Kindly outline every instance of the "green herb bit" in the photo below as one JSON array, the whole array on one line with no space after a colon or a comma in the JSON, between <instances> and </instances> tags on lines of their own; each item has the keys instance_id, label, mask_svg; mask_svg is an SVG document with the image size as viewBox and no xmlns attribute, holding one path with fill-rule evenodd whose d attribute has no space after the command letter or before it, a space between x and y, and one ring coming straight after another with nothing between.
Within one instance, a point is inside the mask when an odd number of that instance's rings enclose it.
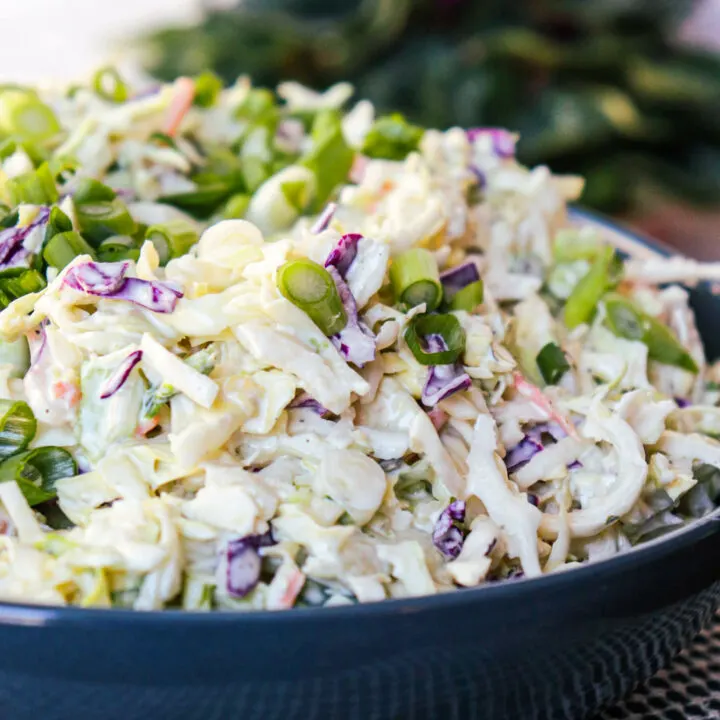
<instances>
[{"instance_id":1,"label":"green herb bit","mask_svg":"<svg viewBox=\"0 0 720 720\"><path fill-rule=\"evenodd\" d=\"M538 354L536 359L537 365L544 380L549 385L556 385L564 375L570 368L567 358L559 345L553 342L548 342L541 350Z\"/></svg>"},{"instance_id":2,"label":"green herb bit","mask_svg":"<svg viewBox=\"0 0 720 720\"><path fill-rule=\"evenodd\" d=\"M648 347L648 358L660 363L678 367L693 373L698 373L698 367L694 359L669 328L654 318L644 313L629 300L618 294L610 294L604 301L607 314L606 323L613 333L621 337L642 342Z\"/></svg>"}]
</instances>

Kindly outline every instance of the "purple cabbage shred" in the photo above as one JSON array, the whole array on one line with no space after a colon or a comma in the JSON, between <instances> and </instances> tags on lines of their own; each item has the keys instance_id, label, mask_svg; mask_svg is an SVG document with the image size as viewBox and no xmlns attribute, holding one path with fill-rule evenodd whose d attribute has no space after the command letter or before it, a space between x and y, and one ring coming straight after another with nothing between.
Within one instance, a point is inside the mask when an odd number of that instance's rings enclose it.
<instances>
[{"instance_id":1,"label":"purple cabbage shred","mask_svg":"<svg viewBox=\"0 0 720 720\"><path fill-rule=\"evenodd\" d=\"M459 391L465 390L471 386L471 379L463 369L461 363L430 366L427 378L421 394L421 402L427 407L433 407L442 400ZM441 335L432 334L425 337L425 343L429 352L440 352L448 349Z\"/></svg>"},{"instance_id":2,"label":"purple cabbage shred","mask_svg":"<svg viewBox=\"0 0 720 720\"><path fill-rule=\"evenodd\" d=\"M692 404L691 401L685 398L679 397L675 397L674 400L678 407L678 408L682 409L688 407Z\"/></svg>"},{"instance_id":3,"label":"purple cabbage shred","mask_svg":"<svg viewBox=\"0 0 720 720\"><path fill-rule=\"evenodd\" d=\"M509 450L505 458L505 463L509 472L514 472L531 460L536 454L544 449L546 442L556 442L566 437L567 433L560 425L554 422L546 422L537 424L525 430L525 436L519 444Z\"/></svg>"},{"instance_id":4,"label":"purple cabbage shred","mask_svg":"<svg viewBox=\"0 0 720 720\"><path fill-rule=\"evenodd\" d=\"M461 551L464 541L463 531L454 524L464 522L465 518L466 507L464 501L454 501L447 506L439 516L432 533L432 538L434 546L444 555L452 559L457 558Z\"/></svg>"},{"instance_id":5,"label":"purple cabbage shred","mask_svg":"<svg viewBox=\"0 0 720 720\"><path fill-rule=\"evenodd\" d=\"M347 324L340 332L330 338L332 342L343 358L359 367L363 367L367 363L374 360L376 352L375 338L369 329L359 320L358 315L357 305L351 291L336 266L326 263L327 269L335 283L347 317Z\"/></svg>"},{"instance_id":6,"label":"purple cabbage shred","mask_svg":"<svg viewBox=\"0 0 720 720\"><path fill-rule=\"evenodd\" d=\"M100 393L100 399L106 399L114 395L124 384L133 369L141 360L143 354L141 350L136 350L127 356L101 388Z\"/></svg>"},{"instance_id":7,"label":"purple cabbage shred","mask_svg":"<svg viewBox=\"0 0 720 720\"><path fill-rule=\"evenodd\" d=\"M466 130L469 142L473 142L482 135L490 135L494 152L499 158L505 159L515 157L516 138L512 133L505 129L501 128L479 127Z\"/></svg>"},{"instance_id":8,"label":"purple cabbage shred","mask_svg":"<svg viewBox=\"0 0 720 720\"><path fill-rule=\"evenodd\" d=\"M443 272L440 276L440 279L446 294L450 297L470 284L479 280L480 276L477 266L474 262L469 261Z\"/></svg>"},{"instance_id":9,"label":"purple cabbage shred","mask_svg":"<svg viewBox=\"0 0 720 720\"><path fill-rule=\"evenodd\" d=\"M334 249L329 254L325 262L325 267L334 266L339 274L344 279L356 257L358 249L358 244L363 236L355 233L343 235Z\"/></svg>"},{"instance_id":10,"label":"purple cabbage shred","mask_svg":"<svg viewBox=\"0 0 720 720\"><path fill-rule=\"evenodd\" d=\"M327 229L334 216L337 209L337 203L329 203L315 221L310 230L311 234L318 234ZM332 256L332 251L330 256Z\"/></svg>"},{"instance_id":11,"label":"purple cabbage shred","mask_svg":"<svg viewBox=\"0 0 720 720\"><path fill-rule=\"evenodd\" d=\"M318 401L313 398L307 393L303 392L294 399L288 406L289 409L309 409L321 416L331 414L329 410L326 408Z\"/></svg>"},{"instance_id":12,"label":"purple cabbage shred","mask_svg":"<svg viewBox=\"0 0 720 720\"><path fill-rule=\"evenodd\" d=\"M14 227L3 230L0 234L0 269L16 266L24 262L31 253L23 246L24 242L31 232L47 223L49 218L50 210L46 207L41 207L36 216L29 224L22 227Z\"/></svg>"},{"instance_id":13,"label":"purple cabbage shred","mask_svg":"<svg viewBox=\"0 0 720 720\"><path fill-rule=\"evenodd\" d=\"M508 452L505 458L505 463L509 472L513 472L519 469L526 464L538 453L544 449L543 445L529 437L525 436L522 441Z\"/></svg>"},{"instance_id":14,"label":"purple cabbage shred","mask_svg":"<svg viewBox=\"0 0 720 720\"><path fill-rule=\"evenodd\" d=\"M543 436L549 436L556 442L568 436L565 431L558 423L552 422L538 423L525 431L526 436L538 443L543 443Z\"/></svg>"},{"instance_id":15,"label":"purple cabbage shred","mask_svg":"<svg viewBox=\"0 0 720 720\"><path fill-rule=\"evenodd\" d=\"M129 264L125 262L117 263L101 263L89 262L72 267L65 275L64 280L65 284L76 290L100 297L127 300L154 312L163 313L170 313L174 310L179 298L183 297L183 293L169 284L143 280L138 278L126 277Z\"/></svg>"},{"instance_id":16,"label":"purple cabbage shred","mask_svg":"<svg viewBox=\"0 0 720 720\"><path fill-rule=\"evenodd\" d=\"M226 586L229 595L236 598L242 598L249 594L257 585L260 579L261 559L258 551L261 547L265 547L275 544L271 529L263 535L251 535L229 541L226 552L227 564Z\"/></svg>"}]
</instances>

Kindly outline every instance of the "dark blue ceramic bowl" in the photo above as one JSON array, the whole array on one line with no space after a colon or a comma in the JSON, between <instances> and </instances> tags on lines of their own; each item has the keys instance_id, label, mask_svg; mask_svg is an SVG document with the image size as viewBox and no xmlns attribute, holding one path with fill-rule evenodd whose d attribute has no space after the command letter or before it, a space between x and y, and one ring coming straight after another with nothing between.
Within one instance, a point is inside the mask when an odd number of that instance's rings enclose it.
<instances>
[{"instance_id":1,"label":"dark blue ceramic bowl","mask_svg":"<svg viewBox=\"0 0 720 720\"><path fill-rule=\"evenodd\" d=\"M654 541L621 556L568 572L430 597L338 608L240 614L157 613L49 608L0 604L0 720L61 720L214 720L421 720L439 718L496 720L581 719L621 696L668 661L709 621L720 599L720 520L717 512L670 536ZM692 296L710 357L720 355L720 336L712 320L720 313L720 300L701 288ZM643 240L608 226L614 240L633 253L659 252ZM605 222L582 215L583 222Z\"/></svg>"}]
</instances>

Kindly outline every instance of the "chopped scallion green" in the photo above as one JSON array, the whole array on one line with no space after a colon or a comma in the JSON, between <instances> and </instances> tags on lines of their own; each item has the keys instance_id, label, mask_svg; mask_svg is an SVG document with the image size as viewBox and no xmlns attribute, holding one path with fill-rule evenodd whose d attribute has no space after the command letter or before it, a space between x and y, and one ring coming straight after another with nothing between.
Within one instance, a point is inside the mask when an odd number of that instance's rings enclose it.
<instances>
[{"instance_id":1,"label":"chopped scallion green","mask_svg":"<svg viewBox=\"0 0 720 720\"><path fill-rule=\"evenodd\" d=\"M426 311L430 312L439 306L443 296L443 290L436 261L432 253L424 248L414 248L403 253L394 259L390 268L390 278L395 296L397 302L411 307L426 303Z\"/></svg>"},{"instance_id":2,"label":"chopped scallion green","mask_svg":"<svg viewBox=\"0 0 720 720\"><path fill-rule=\"evenodd\" d=\"M287 299L306 313L325 335L330 336L339 332L346 326L347 318L334 281L326 269L310 260L303 259L289 262L280 267L277 272L277 284L280 291Z\"/></svg>"}]
</instances>

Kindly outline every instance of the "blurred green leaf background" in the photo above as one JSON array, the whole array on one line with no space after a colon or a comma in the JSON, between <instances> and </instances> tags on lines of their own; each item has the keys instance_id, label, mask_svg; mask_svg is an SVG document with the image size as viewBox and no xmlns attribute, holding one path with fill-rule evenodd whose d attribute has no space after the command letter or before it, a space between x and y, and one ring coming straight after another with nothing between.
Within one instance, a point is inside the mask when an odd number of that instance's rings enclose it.
<instances>
[{"instance_id":1,"label":"blurred green leaf background","mask_svg":"<svg viewBox=\"0 0 720 720\"><path fill-rule=\"evenodd\" d=\"M629 213L650 194L703 207L720 206L720 58L681 46L672 40L678 26L696 4L691 0L513 0L244 0L233 7L218 10L208 5L202 22L193 28L169 28L144 40L145 66L163 80L212 68L229 82L246 72L257 85L272 87L283 79L295 79L319 89L344 79L356 85L357 96L370 98L382 113L400 109L413 122L435 127L493 125L520 131L519 159L529 164L548 163L554 171L581 173L588 178L583 203L605 212Z\"/></svg>"}]
</instances>

